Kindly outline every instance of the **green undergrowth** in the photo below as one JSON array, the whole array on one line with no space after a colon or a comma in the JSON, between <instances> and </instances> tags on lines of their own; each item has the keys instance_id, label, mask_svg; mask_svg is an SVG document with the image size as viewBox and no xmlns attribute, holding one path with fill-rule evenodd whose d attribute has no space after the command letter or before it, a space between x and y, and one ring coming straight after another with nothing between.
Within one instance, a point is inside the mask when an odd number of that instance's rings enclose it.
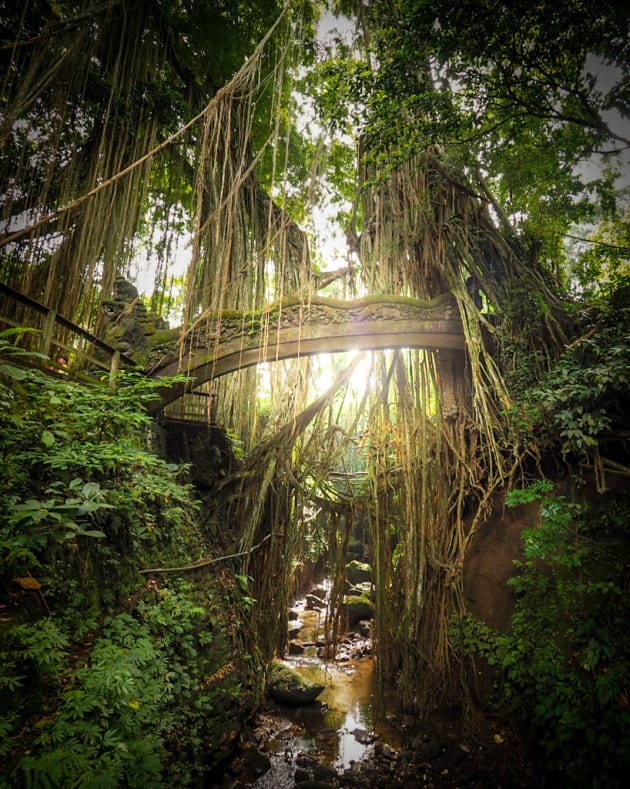
<instances>
[{"instance_id":1,"label":"green undergrowth","mask_svg":"<svg viewBox=\"0 0 630 789\"><path fill-rule=\"evenodd\" d=\"M630 464L628 389L630 381L630 284L627 277L618 277L589 304L574 305L576 320L574 338L544 375L539 373L541 359L519 355L509 377L516 404L507 417L525 453L538 460L527 487L507 494L507 506L534 505L540 509L540 523L523 531L523 556L510 583L516 603L509 632L497 632L470 617L464 625L464 653L483 658L497 673L494 703L501 711L522 722L537 746L537 761L547 785L601 787L624 786L630 766L630 500L627 493ZM561 481L562 488L554 486L546 477Z\"/></svg>"},{"instance_id":2,"label":"green undergrowth","mask_svg":"<svg viewBox=\"0 0 630 789\"><path fill-rule=\"evenodd\" d=\"M509 632L498 632L471 617L464 623L464 653L484 660L498 671L493 703L497 710L519 721L536 742L538 764L548 785L603 787L623 786L630 766L630 601L628 590L630 559L630 507L626 496L610 494L588 497L578 504L556 493L552 484L543 479L523 490L514 490L507 498L508 506L539 502L541 522L523 533L524 558L516 563L516 574L509 582L515 594L515 607Z\"/></svg>"},{"instance_id":3,"label":"green undergrowth","mask_svg":"<svg viewBox=\"0 0 630 789\"><path fill-rule=\"evenodd\" d=\"M186 565L217 551L212 536L202 524L193 488L186 482L186 468L168 464L151 452L146 404L154 395L157 385L134 376L123 376L115 392L104 386L86 386L18 364L29 358L12 344L7 332L0 336L0 594L0 787L196 786L229 749L258 694L258 673L243 641L248 602L236 577L225 567L153 576L140 573L143 568Z\"/></svg>"}]
</instances>

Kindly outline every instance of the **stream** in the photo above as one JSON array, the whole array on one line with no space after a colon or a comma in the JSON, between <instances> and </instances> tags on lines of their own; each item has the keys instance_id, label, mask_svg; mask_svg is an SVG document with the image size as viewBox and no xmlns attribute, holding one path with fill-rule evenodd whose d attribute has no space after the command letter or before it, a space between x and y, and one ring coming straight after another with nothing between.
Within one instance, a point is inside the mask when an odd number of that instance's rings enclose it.
<instances>
[{"instance_id":1,"label":"stream","mask_svg":"<svg viewBox=\"0 0 630 789\"><path fill-rule=\"evenodd\" d=\"M354 632L340 642L335 658L323 658L325 610L308 609L305 598L292 605L292 623L290 653L281 661L311 681L323 685L324 689L315 702L297 707L271 703L258 717L259 721L255 735L259 744L252 759L245 758L239 770L238 785L263 789L291 789L299 781L316 779L325 783L337 777L370 754L377 747L400 747L400 733L381 715L377 715L374 663L369 636Z\"/></svg>"},{"instance_id":2,"label":"stream","mask_svg":"<svg viewBox=\"0 0 630 789\"><path fill-rule=\"evenodd\" d=\"M291 606L289 653L281 662L324 688L315 701L301 706L291 706L268 700L256 717L253 728L218 783L212 783L213 789L331 789L334 785L357 789L401 788L498 789L528 789L537 785L535 764L529 760L519 740L501 721L483 717L476 718L473 739L463 732L463 720L449 711L421 720L402 712L393 690L379 696L375 680L375 662L371 652L368 623L360 622L355 631L342 638L334 658L324 658L325 608L318 610L307 605L308 595Z\"/></svg>"}]
</instances>

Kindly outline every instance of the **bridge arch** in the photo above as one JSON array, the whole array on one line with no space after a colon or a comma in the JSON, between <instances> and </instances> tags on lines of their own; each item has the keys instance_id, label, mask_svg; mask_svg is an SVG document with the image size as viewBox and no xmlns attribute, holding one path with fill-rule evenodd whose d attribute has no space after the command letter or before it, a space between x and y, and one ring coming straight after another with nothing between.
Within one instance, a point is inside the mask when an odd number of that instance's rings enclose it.
<instances>
[{"instance_id":1,"label":"bridge arch","mask_svg":"<svg viewBox=\"0 0 630 789\"><path fill-rule=\"evenodd\" d=\"M169 353L160 348L161 358L149 368L148 374L155 378L174 375L184 370L191 380L187 386L165 387L151 410L158 411L191 390L208 381L238 370L261 363L310 355L358 350L381 350L395 348L424 348L442 351L442 358L452 360L465 351L465 338L456 302L449 293L428 301L399 297L374 297L348 302L322 298L314 299L306 304L283 302L259 313L225 314L221 319L187 338L184 355L174 348Z\"/></svg>"}]
</instances>

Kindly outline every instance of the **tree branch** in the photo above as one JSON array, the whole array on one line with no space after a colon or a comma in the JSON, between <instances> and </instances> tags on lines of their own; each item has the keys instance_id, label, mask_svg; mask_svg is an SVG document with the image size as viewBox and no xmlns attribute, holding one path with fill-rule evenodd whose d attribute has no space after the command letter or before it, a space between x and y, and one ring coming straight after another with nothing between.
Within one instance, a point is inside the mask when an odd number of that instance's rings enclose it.
<instances>
[{"instance_id":1,"label":"tree branch","mask_svg":"<svg viewBox=\"0 0 630 789\"><path fill-rule=\"evenodd\" d=\"M165 568L158 568L142 569L138 571L142 574L164 574L176 572L184 572L196 569L230 559L252 554L256 550L262 546L273 535L269 534L249 550L235 553L214 558L201 560L192 564L182 566Z\"/></svg>"}]
</instances>

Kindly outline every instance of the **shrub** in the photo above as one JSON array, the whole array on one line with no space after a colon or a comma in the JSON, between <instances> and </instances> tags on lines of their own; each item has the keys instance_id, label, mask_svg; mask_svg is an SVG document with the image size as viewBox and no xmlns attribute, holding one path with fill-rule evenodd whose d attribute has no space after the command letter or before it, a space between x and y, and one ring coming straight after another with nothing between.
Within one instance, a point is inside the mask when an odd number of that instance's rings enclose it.
<instances>
[{"instance_id":1,"label":"shrub","mask_svg":"<svg viewBox=\"0 0 630 789\"><path fill-rule=\"evenodd\" d=\"M522 721L530 725L543 752L544 771L557 783L572 786L617 786L630 767L630 634L626 625L630 619L630 602L627 594L629 546L628 508L623 499L604 497L607 515L603 517L596 505L574 505L561 496L553 496L551 485L544 480L523 491L513 491L507 498L508 505L539 500L541 508L541 524L524 532L524 560L516 562L518 573L510 582L517 596L510 633L496 633L481 623L470 619L465 626L467 652L481 655L501 672L496 701L499 708L519 712Z\"/></svg>"}]
</instances>

